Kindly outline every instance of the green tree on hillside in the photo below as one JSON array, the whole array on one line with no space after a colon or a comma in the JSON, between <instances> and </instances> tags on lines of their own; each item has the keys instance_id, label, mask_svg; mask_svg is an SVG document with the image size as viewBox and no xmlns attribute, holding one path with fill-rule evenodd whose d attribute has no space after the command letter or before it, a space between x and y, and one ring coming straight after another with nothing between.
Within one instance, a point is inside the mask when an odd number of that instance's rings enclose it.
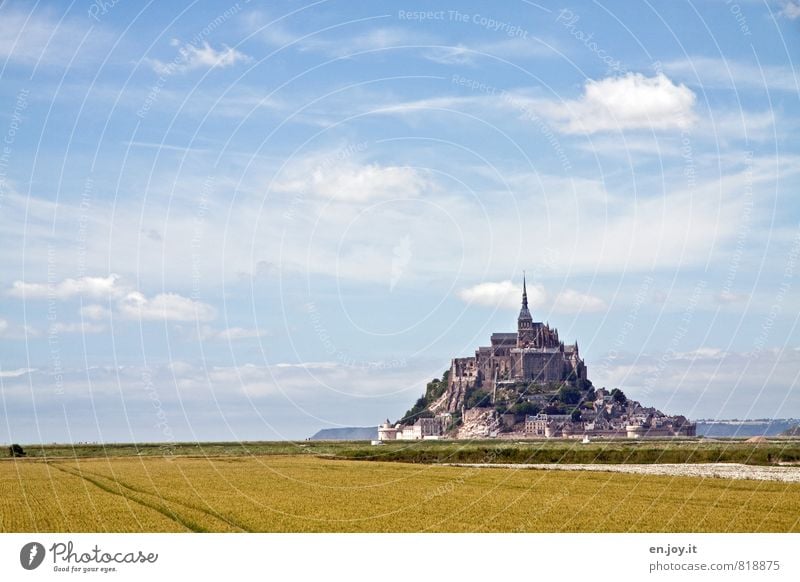
<instances>
[{"instance_id":1,"label":"green tree on hillside","mask_svg":"<svg viewBox=\"0 0 800 582\"><path fill-rule=\"evenodd\" d=\"M485 407L491 405L491 394L484 390L477 388L473 388L466 391L464 402L466 408L469 409L477 407Z\"/></svg>"},{"instance_id":2,"label":"green tree on hillside","mask_svg":"<svg viewBox=\"0 0 800 582\"><path fill-rule=\"evenodd\" d=\"M447 389L449 374L449 370L446 370L442 376L441 380L436 378L432 379L426 386L425 394L418 399L412 408L407 411L400 420L401 423L413 423L419 418L434 417L433 413L428 410L431 405L444 394Z\"/></svg>"},{"instance_id":3,"label":"green tree on hillside","mask_svg":"<svg viewBox=\"0 0 800 582\"><path fill-rule=\"evenodd\" d=\"M562 402L566 404L578 404L581 400L583 396L582 392L578 388L568 385L564 385L559 389L558 394L558 399Z\"/></svg>"}]
</instances>

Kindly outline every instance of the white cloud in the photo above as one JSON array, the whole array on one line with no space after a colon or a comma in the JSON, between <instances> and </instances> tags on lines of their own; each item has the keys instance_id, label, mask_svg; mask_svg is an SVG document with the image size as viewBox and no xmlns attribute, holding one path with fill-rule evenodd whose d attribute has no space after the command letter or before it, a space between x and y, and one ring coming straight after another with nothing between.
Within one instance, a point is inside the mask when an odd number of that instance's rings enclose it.
<instances>
[{"instance_id":1,"label":"white cloud","mask_svg":"<svg viewBox=\"0 0 800 582\"><path fill-rule=\"evenodd\" d=\"M0 337L15 339L22 339L38 337L41 335L40 331L33 327L25 325L16 325L8 322L7 320L0 318Z\"/></svg>"},{"instance_id":2,"label":"white cloud","mask_svg":"<svg viewBox=\"0 0 800 582\"><path fill-rule=\"evenodd\" d=\"M604 311L608 308L607 304L600 298L571 289L567 289L560 292L556 297L553 305L553 309L558 312L565 313L580 313Z\"/></svg>"},{"instance_id":3,"label":"white cloud","mask_svg":"<svg viewBox=\"0 0 800 582\"><path fill-rule=\"evenodd\" d=\"M229 327L218 332L216 337L222 340L234 340L255 338L263 336L264 334L261 330L238 327Z\"/></svg>"},{"instance_id":4,"label":"white cloud","mask_svg":"<svg viewBox=\"0 0 800 582\"><path fill-rule=\"evenodd\" d=\"M15 281L7 294L19 298L36 299L49 298L64 300L79 296L93 298L119 297L125 290L118 285L119 275L112 274L107 277L82 277L77 279L69 278L57 283L50 284L34 283L28 283L21 281Z\"/></svg>"},{"instance_id":5,"label":"white cloud","mask_svg":"<svg viewBox=\"0 0 800 582\"><path fill-rule=\"evenodd\" d=\"M320 361L318 362L280 363L275 364L275 368L292 368L307 369L330 370L339 368L343 365L337 362L325 361Z\"/></svg>"},{"instance_id":6,"label":"white cloud","mask_svg":"<svg viewBox=\"0 0 800 582\"><path fill-rule=\"evenodd\" d=\"M156 59L146 60L157 74L166 76L198 69L224 68L232 66L239 62L251 62L251 57L233 48L223 44L221 49L217 50L210 46L208 42L204 41L201 47L188 43L181 46L179 41L173 40L171 44L178 47L179 55L169 63Z\"/></svg>"},{"instance_id":7,"label":"white cloud","mask_svg":"<svg viewBox=\"0 0 800 582\"><path fill-rule=\"evenodd\" d=\"M166 366L171 372L173 374L177 376L184 376L189 374L195 370L194 366L187 362L179 360L173 360Z\"/></svg>"},{"instance_id":8,"label":"white cloud","mask_svg":"<svg viewBox=\"0 0 800 582\"><path fill-rule=\"evenodd\" d=\"M107 277L82 277L78 279L66 279L54 284L27 283L17 280L7 292L11 296L28 299L36 299L51 298L59 300L68 300L76 297L111 298L117 310L122 317L128 319L181 321L208 321L216 318L216 310L210 305L184 297L176 293L160 293L149 299L141 292L119 283L119 276L114 273ZM99 324L83 323L57 323L54 327L55 331L92 333L101 331L106 328ZM80 312L82 317L97 320L107 318L110 314L109 309L97 304L92 304L83 307Z\"/></svg>"},{"instance_id":9,"label":"white cloud","mask_svg":"<svg viewBox=\"0 0 800 582\"><path fill-rule=\"evenodd\" d=\"M167 207L156 202L145 207L144 224L161 224L169 234L160 242L141 236L140 227L98 202L91 215L98 221L88 231L85 260L90 273L117 272L140 280L149 287L177 291L199 273L214 286L255 271L259 261L269 261L275 273L325 274L352 281L389 282L395 245L410 235L415 252L403 275L403 281L415 284L436 279L446 269L459 268L461 281L498 281L524 264L507 249L525 249L525 265L546 264L549 251L559 255L548 275L621 272L696 266L732 249L742 222L742 184L753 185L754 216L761 217L763 197L774 196L775 186L800 173L800 158L785 153L777 166L774 157L757 155L744 166L742 154L736 162L696 156L695 181L689 188L682 166L661 176L638 176L635 184L614 185L613 179L563 177L503 168L503 182L478 185L474 199L435 184L423 194L384 206L380 212L366 212L363 204L328 200L298 188L295 194L267 196L262 208L262 198L237 197L235 206L210 198L201 237L197 237L196 206ZM0 244L0 262L6 273L37 272L44 277L53 235L49 232L22 233L10 218ZM66 270L75 256L74 241L64 237L56 242L54 262ZM520 223L537 216L549 224L558 226L558 233L543 244L541 233ZM4 215L24 212L27 200L8 195L4 203ZM62 203L57 211L62 220L79 220L80 208ZM25 266L12 243L17 236L26 236ZM514 197L506 203L497 189L510 187ZM53 209L47 206L40 211L51 222ZM465 181L471 181L470 168L463 168ZM261 176L253 185L267 182ZM196 255L197 263L185 260Z\"/></svg>"},{"instance_id":10,"label":"white cloud","mask_svg":"<svg viewBox=\"0 0 800 582\"><path fill-rule=\"evenodd\" d=\"M737 303L746 301L749 297L749 295L745 294L734 293L729 291L723 291L716 294L715 299L718 303L725 304Z\"/></svg>"},{"instance_id":11,"label":"white cloud","mask_svg":"<svg viewBox=\"0 0 800 582\"><path fill-rule=\"evenodd\" d=\"M13 370L0 370L0 378L16 378L37 371L33 368L20 368Z\"/></svg>"},{"instance_id":12,"label":"white cloud","mask_svg":"<svg viewBox=\"0 0 800 582\"><path fill-rule=\"evenodd\" d=\"M519 308L521 304L522 287L513 283L509 280L497 282L484 282L462 290L458 294L461 299L467 302L485 306L509 308ZM546 301L546 294L542 285L527 285L527 291L529 306L533 308L541 306Z\"/></svg>"},{"instance_id":13,"label":"white cloud","mask_svg":"<svg viewBox=\"0 0 800 582\"><path fill-rule=\"evenodd\" d=\"M522 287L508 280L497 282L485 282L459 291L458 296L465 302L494 307L499 307L511 309L517 309L521 306ZM607 309L606 303L600 298L570 289L566 289L558 293L552 301L552 310L562 313L575 313L601 311ZM549 298L542 284L528 284L527 289L528 301L531 309L542 307L549 303Z\"/></svg>"},{"instance_id":14,"label":"white cloud","mask_svg":"<svg viewBox=\"0 0 800 582\"><path fill-rule=\"evenodd\" d=\"M50 326L49 331L53 333L78 333L83 334L100 333L106 330L106 326L101 324L86 322L68 323L56 322Z\"/></svg>"},{"instance_id":15,"label":"white cloud","mask_svg":"<svg viewBox=\"0 0 800 582\"><path fill-rule=\"evenodd\" d=\"M796 20L794 19L800 18L800 3L793 0L788 0L784 5L779 14L791 20Z\"/></svg>"},{"instance_id":16,"label":"white cloud","mask_svg":"<svg viewBox=\"0 0 800 582\"><path fill-rule=\"evenodd\" d=\"M536 129L535 119L542 118L552 123L554 130L567 134L591 134L610 131L643 130L678 130L691 127L699 119L695 110L696 94L684 84L676 84L663 74L647 77L639 73L628 73L624 75L586 81L582 97L575 99L554 99L541 97L534 90L522 88L514 90L502 91L497 87L487 86L471 95L434 97L386 104L378 109L370 102L369 109L370 113L401 114L431 112L440 116L439 109L472 110L483 116L491 116L505 122L522 120ZM469 88L469 79L464 79L464 87ZM509 110L516 116L509 117Z\"/></svg>"},{"instance_id":17,"label":"white cloud","mask_svg":"<svg viewBox=\"0 0 800 582\"><path fill-rule=\"evenodd\" d=\"M321 159L314 157L301 162L288 172L290 178L274 183L273 188L278 191L316 196L328 199L355 202L363 202L376 199L391 199L415 197L429 184L428 179L421 173L413 168L372 164L365 165L345 162L333 163L332 158Z\"/></svg>"},{"instance_id":18,"label":"white cloud","mask_svg":"<svg viewBox=\"0 0 800 582\"><path fill-rule=\"evenodd\" d=\"M181 321L207 321L216 318L216 310L210 305L184 297L175 293L163 293L150 298L137 291L131 291L119 301L118 308L122 317L129 319Z\"/></svg>"},{"instance_id":19,"label":"white cloud","mask_svg":"<svg viewBox=\"0 0 800 582\"><path fill-rule=\"evenodd\" d=\"M556 177L533 172L523 173L505 172L499 188L510 188L515 195L511 204L497 204L506 193L483 189L480 201L491 201L490 206L448 194L440 187L424 198L424 211L415 205L398 206L390 212L367 213L355 205L337 204L323 205L318 198L304 198L295 215L305 218L288 223L275 220L275 233L286 233L281 252L277 267L299 273L322 273L351 280L389 281L394 245L409 234L418 250L402 276L412 282L430 280L445 269L458 269L463 287L485 280L502 281L497 275L514 272L524 265L550 265L544 275L616 273L658 269L685 268L727 256L734 243L742 221L741 184L752 184L754 201L770 195L776 181L799 171L800 163L786 155L778 168L770 157L754 157L751 163L709 169L706 165L715 161L696 159L695 182L688 187L683 167L664 176L638 179L634 193L599 180ZM519 224L534 217L557 227L557 236L549 236L543 245L542 232ZM524 261L507 250L524 248ZM276 205L276 218L286 206ZM436 205L446 210L438 213Z\"/></svg>"},{"instance_id":20,"label":"white cloud","mask_svg":"<svg viewBox=\"0 0 800 582\"><path fill-rule=\"evenodd\" d=\"M96 304L92 304L81 307L80 312L81 316L93 320L104 320L109 318L112 312L105 306Z\"/></svg>"},{"instance_id":21,"label":"white cloud","mask_svg":"<svg viewBox=\"0 0 800 582\"><path fill-rule=\"evenodd\" d=\"M685 352L679 352L674 354L673 358L686 360L703 359L722 359L728 355L729 353L719 348L711 347L701 347L696 349Z\"/></svg>"},{"instance_id":22,"label":"white cloud","mask_svg":"<svg viewBox=\"0 0 800 582\"><path fill-rule=\"evenodd\" d=\"M583 96L579 99L560 103L540 103L540 108L558 123L563 132L577 134L588 134L605 131L637 129L663 130L688 128L695 118L694 109L696 95L684 85L676 85L662 73L650 78L638 73L629 73L623 76L609 77L598 81L590 80L585 84Z\"/></svg>"},{"instance_id":23,"label":"white cloud","mask_svg":"<svg viewBox=\"0 0 800 582\"><path fill-rule=\"evenodd\" d=\"M261 337L266 334L262 330L249 328L237 327L236 326L218 330L214 329L209 326L203 326L200 333L200 338L204 340L235 341L233 340L249 339Z\"/></svg>"}]
</instances>

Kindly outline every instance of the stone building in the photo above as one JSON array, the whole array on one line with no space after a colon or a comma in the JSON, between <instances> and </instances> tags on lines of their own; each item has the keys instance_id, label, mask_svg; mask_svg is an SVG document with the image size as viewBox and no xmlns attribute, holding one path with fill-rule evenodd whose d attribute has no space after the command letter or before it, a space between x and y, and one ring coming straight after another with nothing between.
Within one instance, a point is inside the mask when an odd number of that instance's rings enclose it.
<instances>
[{"instance_id":1,"label":"stone building","mask_svg":"<svg viewBox=\"0 0 800 582\"><path fill-rule=\"evenodd\" d=\"M391 440L396 440L397 436L398 428L397 426L393 426L387 418L386 421L378 427L378 440L382 441Z\"/></svg>"},{"instance_id":2,"label":"stone building","mask_svg":"<svg viewBox=\"0 0 800 582\"><path fill-rule=\"evenodd\" d=\"M395 440L413 440L438 439L443 435L450 424L451 420L451 414L441 414L431 418L426 417L417 419L415 423L407 425L397 424L393 426L388 419L378 428L378 440L382 441Z\"/></svg>"},{"instance_id":3,"label":"stone building","mask_svg":"<svg viewBox=\"0 0 800 582\"><path fill-rule=\"evenodd\" d=\"M549 437L554 435L563 428L566 423L570 421L570 415L559 415L540 413L534 416L527 415L524 426L524 433L530 436Z\"/></svg>"},{"instance_id":4,"label":"stone building","mask_svg":"<svg viewBox=\"0 0 800 582\"><path fill-rule=\"evenodd\" d=\"M456 358L452 360L449 378L448 393L450 397L447 408L451 412L455 412L463 401L464 394L472 387L481 387L490 391L499 383L533 382L542 383L585 380L587 376L586 366L580 357L577 343L567 346L559 339L558 330L545 323L534 321L528 306L526 282L523 278L522 306L518 317L516 333L492 333L489 346L478 347L473 357Z\"/></svg>"}]
</instances>

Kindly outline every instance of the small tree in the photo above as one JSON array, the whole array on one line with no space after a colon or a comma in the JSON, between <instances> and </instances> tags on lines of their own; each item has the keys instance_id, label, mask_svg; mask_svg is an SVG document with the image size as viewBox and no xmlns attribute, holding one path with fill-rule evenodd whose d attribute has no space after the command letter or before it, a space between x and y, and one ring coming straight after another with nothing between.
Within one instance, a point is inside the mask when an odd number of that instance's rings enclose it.
<instances>
[{"instance_id":1,"label":"small tree","mask_svg":"<svg viewBox=\"0 0 800 582\"><path fill-rule=\"evenodd\" d=\"M571 386L566 385L561 387L558 393L558 397L560 401L564 403L573 405L579 403L582 397L582 394L580 390L576 388Z\"/></svg>"},{"instance_id":2,"label":"small tree","mask_svg":"<svg viewBox=\"0 0 800 582\"><path fill-rule=\"evenodd\" d=\"M624 406L627 402L627 398L625 394L618 388L614 388L611 392L611 396L613 401L618 403Z\"/></svg>"},{"instance_id":3,"label":"small tree","mask_svg":"<svg viewBox=\"0 0 800 582\"><path fill-rule=\"evenodd\" d=\"M485 407L490 405L491 401L491 394L481 389L475 388L467 391L465 395L465 407L469 409L477 407Z\"/></svg>"},{"instance_id":4,"label":"small tree","mask_svg":"<svg viewBox=\"0 0 800 582\"><path fill-rule=\"evenodd\" d=\"M9 448L9 453L11 457L25 457L26 455L23 448L18 444L12 444Z\"/></svg>"},{"instance_id":5,"label":"small tree","mask_svg":"<svg viewBox=\"0 0 800 582\"><path fill-rule=\"evenodd\" d=\"M563 414L566 412L563 404L556 402L551 402L544 408L543 413L550 415L558 415Z\"/></svg>"},{"instance_id":6,"label":"small tree","mask_svg":"<svg viewBox=\"0 0 800 582\"><path fill-rule=\"evenodd\" d=\"M534 403L525 401L527 402L521 402L514 405L511 410L516 416L524 417L529 415L534 416L540 412L541 408L540 406Z\"/></svg>"}]
</instances>

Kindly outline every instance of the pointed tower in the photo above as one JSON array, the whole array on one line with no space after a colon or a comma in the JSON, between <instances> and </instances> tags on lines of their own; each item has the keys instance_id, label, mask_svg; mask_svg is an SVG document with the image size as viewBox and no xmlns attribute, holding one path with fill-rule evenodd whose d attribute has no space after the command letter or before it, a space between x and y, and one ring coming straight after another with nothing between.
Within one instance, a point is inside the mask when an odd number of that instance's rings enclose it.
<instances>
[{"instance_id":1,"label":"pointed tower","mask_svg":"<svg viewBox=\"0 0 800 582\"><path fill-rule=\"evenodd\" d=\"M533 345L533 320L528 305L525 274L523 272L523 282L522 305L518 318L517 347L529 347Z\"/></svg>"}]
</instances>

